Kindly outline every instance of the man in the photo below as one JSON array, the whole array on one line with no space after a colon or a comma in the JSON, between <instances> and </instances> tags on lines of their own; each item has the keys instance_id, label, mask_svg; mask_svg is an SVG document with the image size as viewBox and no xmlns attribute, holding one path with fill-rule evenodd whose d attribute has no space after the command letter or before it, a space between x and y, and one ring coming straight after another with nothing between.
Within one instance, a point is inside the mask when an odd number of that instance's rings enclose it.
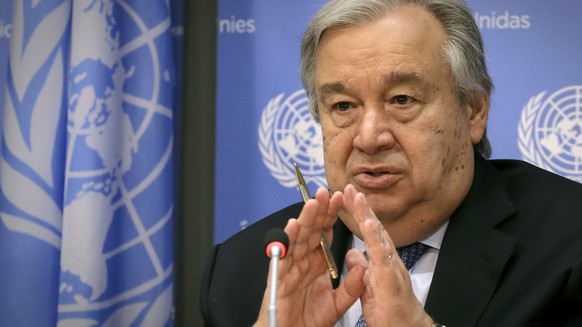
<instances>
[{"instance_id":1,"label":"man","mask_svg":"<svg viewBox=\"0 0 582 327\"><path fill-rule=\"evenodd\" d=\"M202 288L202 313L208 326L268 326L268 260L263 253L262 236L273 227L284 227L290 239L289 252L280 264L277 292L277 318L280 326L356 326L423 326L527 326L582 326L582 185L518 161L490 161L486 127L492 84L487 72L480 35L469 10L461 1L451 0L332 0L312 19L302 43L302 75L314 115L320 121L323 138L326 175L330 191L321 188L303 207L297 203L258 222L215 248ZM322 229L333 242L332 251L342 273L340 284L331 282L319 241ZM405 266L411 254L397 255L398 250L413 246L420 259Z\"/></svg>"}]
</instances>

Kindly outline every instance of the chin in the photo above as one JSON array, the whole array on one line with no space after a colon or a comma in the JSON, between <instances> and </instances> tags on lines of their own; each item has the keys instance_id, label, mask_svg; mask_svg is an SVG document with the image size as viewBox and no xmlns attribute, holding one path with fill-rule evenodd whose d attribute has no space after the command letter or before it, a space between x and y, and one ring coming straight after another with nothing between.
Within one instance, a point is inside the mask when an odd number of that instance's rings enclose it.
<instances>
[{"instance_id":1,"label":"chin","mask_svg":"<svg viewBox=\"0 0 582 327\"><path fill-rule=\"evenodd\" d=\"M370 207L380 221L386 222L395 221L399 217L403 215L403 211L401 206L394 206L394 200L386 199L375 199L373 195L372 197L367 197ZM387 205L386 201L387 202L392 202L392 205Z\"/></svg>"}]
</instances>

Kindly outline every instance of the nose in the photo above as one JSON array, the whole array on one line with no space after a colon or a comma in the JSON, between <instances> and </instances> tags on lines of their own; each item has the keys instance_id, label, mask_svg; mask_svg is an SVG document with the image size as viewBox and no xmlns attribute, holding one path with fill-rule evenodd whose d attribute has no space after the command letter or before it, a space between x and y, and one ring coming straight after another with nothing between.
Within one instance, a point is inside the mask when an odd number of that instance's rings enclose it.
<instances>
[{"instance_id":1,"label":"nose","mask_svg":"<svg viewBox=\"0 0 582 327\"><path fill-rule=\"evenodd\" d=\"M357 133L353 141L354 148L358 149L368 154L372 154L389 149L395 145L395 139L391 129L390 119L382 106L375 106L373 107L365 108L359 121L357 127Z\"/></svg>"}]
</instances>

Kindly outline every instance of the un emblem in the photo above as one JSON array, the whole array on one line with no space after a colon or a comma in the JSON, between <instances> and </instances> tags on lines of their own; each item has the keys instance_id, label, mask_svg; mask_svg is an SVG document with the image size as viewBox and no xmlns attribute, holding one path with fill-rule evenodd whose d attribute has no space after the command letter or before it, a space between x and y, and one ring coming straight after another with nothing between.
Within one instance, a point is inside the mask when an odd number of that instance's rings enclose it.
<instances>
[{"instance_id":1,"label":"un emblem","mask_svg":"<svg viewBox=\"0 0 582 327\"><path fill-rule=\"evenodd\" d=\"M8 94L3 152L1 157L0 202L0 222L10 231L42 240L41 253L53 251L60 253L59 274L53 278L58 283L58 326L166 326L172 319L173 287L172 245L168 243L173 231L173 212L172 185L166 182L172 177L173 115L168 99L174 78L163 59L169 45L170 27L169 10L147 15L141 11L147 7L112 1L78 0L73 4L64 0L60 6L38 6L33 16L45 17L40 23L15 31L10 69L15 77L10 86L15 91ZM26 21L21 7L15 14L15 21ZM60 94L68 94L65 104L61 104ZM32 261L36 260L34 251L26 250ZM70 33L72 49L64 41ZM44 321L34 325L49 324Z\"/></svg>"},{"instance_id":2,"label":"un emblem","mask_svg":"<svg viewBox=\"0 0 582 327\"><path fill-rule=\"evenodd\" d=\"M273 176L282 185L289 188L296 187L296 180L293 162L299 166L307 183L311 182L318 186L327 186L324 174L324 166L321 129L311 115L305 90L299 90L287 97L282 93L270 100L262 112L260 125L258 131L258 146L261 153L263 162Z\"/></svg>"},{"instance_id":3,"label":"un emblem","mask_svg":"<svg viewBox=\"0 0 582 327\"><path fill-rule=\"evenodd\" d=\"M523 159L545 169L582 183L582 114L582 86L577 85L563 88L544 99L546 91L540 93L531 98L522 110L521 118L518 128L518 143Z\"/></svg>"}]
</instances>

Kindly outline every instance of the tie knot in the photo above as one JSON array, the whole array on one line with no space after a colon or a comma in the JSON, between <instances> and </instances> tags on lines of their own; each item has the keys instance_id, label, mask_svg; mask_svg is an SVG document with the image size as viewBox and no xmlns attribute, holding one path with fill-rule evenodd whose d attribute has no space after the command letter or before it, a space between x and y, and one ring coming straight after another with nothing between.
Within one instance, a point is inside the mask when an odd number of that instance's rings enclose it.
<instances>
[{"instance_id":1,"label":"tie knot","mask_svg":"<svg viewBox=\"0 0 582 327\"><path fill-rule=\"evenodd\" d=\"M405 266L409 270L419 260L429 247L421 242L416 242L404 247L397 248L398 255L399 255Z\"/></svg>"}]
</instances>

